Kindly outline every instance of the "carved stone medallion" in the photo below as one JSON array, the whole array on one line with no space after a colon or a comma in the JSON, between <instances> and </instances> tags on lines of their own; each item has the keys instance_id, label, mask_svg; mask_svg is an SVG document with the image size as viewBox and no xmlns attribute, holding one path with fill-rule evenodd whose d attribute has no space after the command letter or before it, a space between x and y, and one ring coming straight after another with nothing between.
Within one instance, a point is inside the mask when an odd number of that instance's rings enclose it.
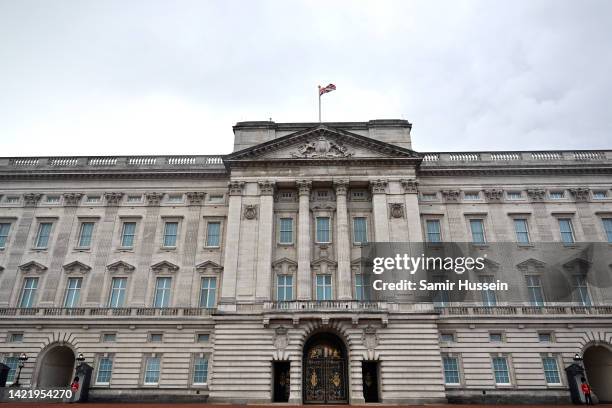
<instances>
[{"instance_id":1,"label":"carved stone medallion","mask_svg":"<svg viewBox=\"0 0 612 408\"><path fill-rule=\"evenodd\" d=\"M280 326L275 329L274 342L274 346L277 350L281 350L285 349L288 345L289 343L288 330L284 326Z\"/></svg>"},{"instance_id":2,"label":"carved stone medallion","mask_svg":"<svg viewBox=\"0 0 612 408\"><path fill-rule=\"evenodd\" d=\"M258 219L257 218L257 212L258 206L256 205L245 205L244 210L244 218L250 220Z\"/></svg>"},{"instance_id":3,"label":"carved stone medallion","mask_svg":"<svg viewBox=\"0 0 612 408\"><path fill-rule=\"evenodd\" d=\"M404 214L404 207L402 203L392 203L390 204L389 205L390 209L389 213L391 218L403 218Z\"/></svg>"},{"instance_id":4,"label":"carved stone medallion","mask_svg":"<svg viewBox=\"0 0 612 408\"><path fill-rule=\"evenodd\" d=\"M291 153L292 157L299 158L343 158L350 157L354 154L350 153L346 147L339 143L328 139L325 136L321 135L317 138L309 141L297 148L297 152Z\"/></svg>"}]
</instances>

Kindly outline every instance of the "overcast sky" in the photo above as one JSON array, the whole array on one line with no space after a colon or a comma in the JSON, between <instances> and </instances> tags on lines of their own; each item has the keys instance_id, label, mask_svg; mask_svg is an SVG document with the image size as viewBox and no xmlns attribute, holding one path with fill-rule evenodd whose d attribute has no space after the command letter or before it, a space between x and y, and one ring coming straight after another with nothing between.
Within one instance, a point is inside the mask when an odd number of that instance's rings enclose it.
<instances>
[{"instance_id":1,"label":"overcast sky","mask_svg":"<svg viewBox=\"0 0 612 408\"><path fill-rule=\"evenodd\" d=\"M377 118L403 118L413 123L413 147L419 151L565 149L612 148L612 1L368 1L172 1L0 0L0 155L203 154L230 153L233 141L232 125L243 120L315 121L317 117L317 84L335 83L338 90L323 96L323 121L364 121Z\"/></svg>"}]
</instances>

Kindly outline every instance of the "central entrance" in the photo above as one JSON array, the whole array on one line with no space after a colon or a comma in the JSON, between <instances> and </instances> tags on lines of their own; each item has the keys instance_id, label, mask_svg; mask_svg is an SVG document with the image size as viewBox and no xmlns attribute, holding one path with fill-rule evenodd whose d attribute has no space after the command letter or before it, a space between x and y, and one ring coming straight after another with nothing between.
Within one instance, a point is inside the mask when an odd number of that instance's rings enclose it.
<instances>
[{"instance_id":1,"label":"central entrance","mask_svg":"<svg viewBox=\"0 0 612 408\"><path fill-rule=\"evenodd\" d=\"M38 379L37 387L44 388L68 388L71 382L75 364L75 355L70 347L59 345L48 349L42 358Z\"/></svg>"},{"instance_id":2,"label":"central entrance","mask_svg":"<svg viewBox=\"0 0 612 408\"><path fill-rule=\"evenodd\" d=\"M347 354L343 343L338 337L330 333L321 333L312 336L304 345L303 366L303 400L305 404L348 404L347 363Z\"/></svg>"}]
</instances>

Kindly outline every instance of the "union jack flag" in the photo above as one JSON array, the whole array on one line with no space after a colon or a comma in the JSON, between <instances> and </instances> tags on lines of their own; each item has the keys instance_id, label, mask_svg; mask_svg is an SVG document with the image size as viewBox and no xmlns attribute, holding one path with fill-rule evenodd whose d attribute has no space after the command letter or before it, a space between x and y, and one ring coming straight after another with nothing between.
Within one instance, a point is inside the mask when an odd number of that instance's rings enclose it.
<instances>
[{"instance_id":1,"label":"union jack flag","mask_svg":"<svg viewBox=\"0 0 612 408\"><path fill-rule=\"evenodd\" d=\"M335 85L331 83L324 87L319 86L319 95L322 95L329 92L336 90L336 86Z\"/></svg>"}]
</instances>

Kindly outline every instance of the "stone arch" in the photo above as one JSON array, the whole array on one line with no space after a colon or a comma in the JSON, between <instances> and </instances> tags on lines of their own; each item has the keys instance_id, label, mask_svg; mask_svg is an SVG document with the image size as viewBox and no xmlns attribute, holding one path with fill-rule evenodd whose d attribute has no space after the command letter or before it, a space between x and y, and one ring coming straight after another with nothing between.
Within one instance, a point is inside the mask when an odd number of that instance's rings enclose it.
<instances>
[{"instance_id":1,"label":"stone arch","mask_svg":"<svg viewBox=\"0 0 612 408\"><path fill-rule=\"evenodd\" d=\"M587 343L583 349L583 362L587 379L593 390L601 402L612 402L612 346L609 342L598 340Z\"/></svg>"},{"instance_id":2,"label":"stone arch","mask_svg":"<svg viewBox=\"0 0 612 408\"><path fill-rule=\"evenodd\" d=\"M41 388L68 388L72 380L74 372L77 354L75 347L68 342L62 341L55 341L44 347L38 355L36 373L36 381L35 386Z\"/></svg>"}]
</instances>

